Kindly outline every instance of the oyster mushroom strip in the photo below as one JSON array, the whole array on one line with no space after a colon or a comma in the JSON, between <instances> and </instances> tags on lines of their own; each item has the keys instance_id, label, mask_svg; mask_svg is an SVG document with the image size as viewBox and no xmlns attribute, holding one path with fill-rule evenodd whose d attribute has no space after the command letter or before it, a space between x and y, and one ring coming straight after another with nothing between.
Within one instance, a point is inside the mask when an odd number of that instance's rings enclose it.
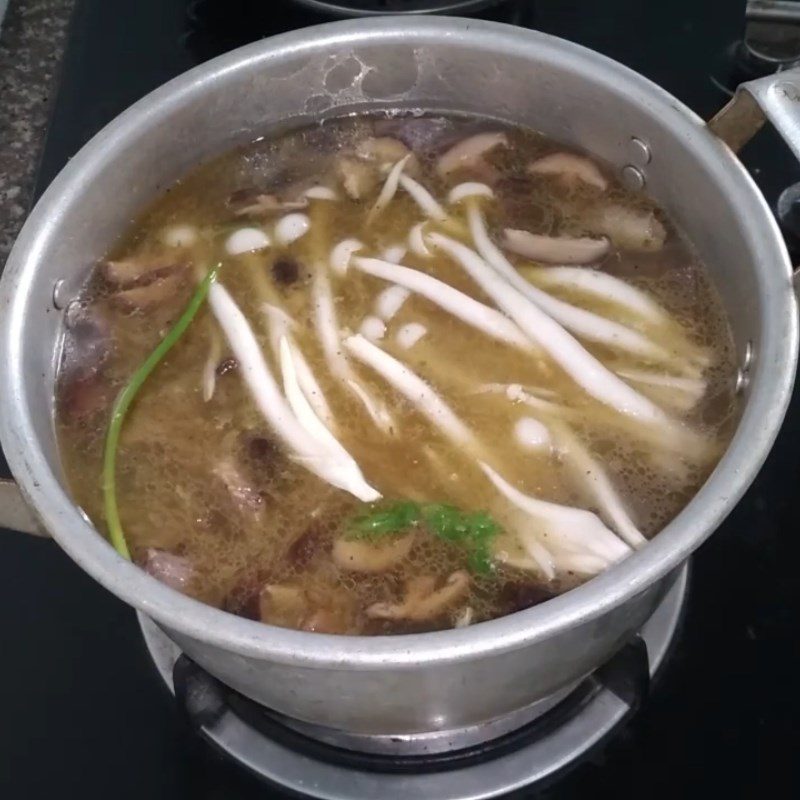
<instances>
[{"instance_id":1,"label":"oyster mushroom strip","mask_svg":"<svg viewBox=\"0 0 800 800\"><path fill-rule=\"evenodd\" d=\"M580 485L585 493L592 498L598 509L601 517L625 542L635 548L643 546L648 541L634 523L602 464L596 460L575 434L571 428L561 421L545 418L544 422L539 421L555 442L555 446L568 468L576 484Z\"/></svg>"},{"instance_id":2,"label":"oyster mushroom strip","mask_svg":"<svg viewBox=\"0 0 800 800\"><path fill-rule=\"evenodd\" d=\"M618 350L623 350L639 357L663 362L675 360L669 351L640 333L626 326L553 297L529 283L514 267L490 239L482 213L473 199L467 199L467 212L471 233L477 249L484 260L513 287L563 327L585 340L596 342Z\"/></svg>"},{"instance_id":3,"label":"oyster mushroom strip","mask_svg":"<svg viewBox=\"0 0 800 800\"><path fill-rule=\"evenodd\" d=\"M351 262L354 267L367 274L405 288L423 297L459 319L463 322L497 340L524 350L535 350L529 339L510 319L495 309L485 305L443 282L425 273L410 268L373 258L354 257Z\"/></svg>"},{"instance_id":4,"label":"oyster mushroom strip","mask_svg":"<svg viewBox=\"0 0 800 800\"><path fill-rule=\"evenodd\" d=\"M367 388L359 381L343 351L338 331L338 325L330 282L326 273L322 268L317 267L314 271L311 293L314 310L314 321L328 366L333 375L347 387L360 401L375 424L383 431L390 432L394 426L394 420L382 402L374 398Z\"/></svg>"},{"instance_id":5,"label":"oyster mushroom strip","mask_svg":"<svg viewBox=\"0 0 800 800\"><path fill-rule=\"evenodd\" d=\"M409 579L406 583L404 599L398 603L379 602L373 604L366 609L366 616L375 619L422 621L431 620L442 614L450 607L467 596L470 583L469 575L464 571L459 570L451 574L440 588L436 587L436 578L429 576L422 576Z\"/></svg>"},{"instance_id":6,"label":"oyster mushroom strip","mask_svg":"<svg viewBox=\"0 0 800 800\"><path fill-rule=\"evenodd\" d=\"M367 216L367 225L371 224L374 220L389 204L394 197L398 188L401 175L412 155L413 154L409 153L395 164L390 171L382 189L379 195Z\"/></svg>"},{"instance_id":7,"label":"oyster mushroom strip","mask_svg":"<svg viewBox=\"0 0 800 800\"><path fill-rule=\"evenodd\" d=\"M563 152L557 152L535 160L528 165L527 170L529 174L553 176L565 183L571 184L577 181L594 187L602 191L606 190L608 186L608 181L595 163L587 158L573 153Z\"/></svg>"},{"instance_id":8,"label":"oyster mushroom strip","mask_svg":"<svg viewBox=\"0 0 800 800\"><path fill-rule=\"evenodd\" d=\"M497 488L505 485L501 477L485 463L485 450L469 429L442 398L421 378L405 365L357 334L345 340L345 345L353 355L375 371L404 396L441 432L456 445L474 454L481 468ZM542 538L530 530L523 543L530 556L535 559L543 573L553 578L552 557L543 538L565 546L580 547L601 557L620 557L630 551L628 547L592 513L533 499L521 494L526 501L521 507L519 500L510 498L512 503L533 517L543 529ZM580 523L575 530L564 530L576 521Z\"/></svg>"},{"instance_id":9,"label":"oyster mushroom strip","mask_svg":"<svg viewBox=\"0 0 800 800\"><path fill-rule=\"evenodd\" d=\"M437 247L444 251L470 275L487 295L537 344L580 386L591 396L600 402L644 425L649 425L662 430L664 435L681 439L686 447L696 451L702 443L702 438L670 417L654 403L633 389L588 352L573 336L547 314L506 281L472 249L442 234L432 232L428 238Z\"/></svg>"},{"instance_id":10,"label":"oyster mushroom strip","mask_svg":"<svg viewBox=\"0 0 800 800\"><path fill-rule=\"evenodd\" d=\"M474 168L480 164L486 154L500 146L508 146L508 140L505 134L500 132L489 132L474 135L460 141L443 154L437 161L436 170L439 175L446 176L457 170Z\"/></svg>"},{"instance_id":11,"label":"oyster mushroom strip","mask_svg":"<svg viewBox=\"0 0 800 800\"><path fill-rule=\"evenodd\" d=\"M345 536L340 537L334 542L331 554L333 562L342 569L362 573L378 573L388 571L405 559L412 549L416 536L416 532L412 531L402 536L379 541L366 541Z\"/></svg>"},{"instance_id":12,"label":"oyster mushroom strip","mask_svg":"<svg viewBox=\"0 0 800 800\"><path fill-rule=\"evenodd\" d=\"M209 304L228 341L229 345L240 365L240 372L260 412L301 465L331 485L349 492L364 502L374 501L381 496L364 478L355 460L337 443L316 438L297 418L281 392L269 368L256 338L246 318L226 289L220 283L214 283L209 291Z\"/></svg>"},{"instance_id":13,"label":"oyster mushroom strip","mask_svg":"<svg viewBox=\"0 0 800 800\"><path fill-rule=\"evenodd\" d=\"M535 543L544 547L553 559L554 566L564 571L574 568L571 563L562 563L560 559L566 554L591 558L600 571L630 555L632 549L609 529L603 523L597 515L590 511L544 501L525 494L514 487L487 464L481 463L482 470L502 496L515 508L529 518L537 521L543 526L544 532L538 535L523 521L511 527L530 556L542 567L540 550L531 546L530 537L535 536ZM585 570L593 574L595 569Z\"/></svg>"},{"instance_id":14,"label":"oyster mushroom strip","mask_svg":"<svg viewBox=\"0 0 800 800\"><path fill-rule=\"evenodd\" d=\"M296 324L282 308L275 304L265 303L260 306L268 321L272 352L277 363L281 363L282 353L281 341L285 339L291 358L292 364L300 389L317 416L322 420L328 429L335 429L333 414L324 394L305 357L291 334L291 330Z\"/></svg>"},{"instance_id":15,"label":"oyster mushroom strip","mask_svg":"<svg viewBox=\"0 0 800 800\"><path fill-rule=\"evenodd\" d=\"M235 216L266 216L287 211L293 211L305 209L308 205L308 198L303 196L292 198L281 199L277 195L252 189L242 189L233 192L228 199L228 206L232 209Z\"/></svg>"}]
</instances>

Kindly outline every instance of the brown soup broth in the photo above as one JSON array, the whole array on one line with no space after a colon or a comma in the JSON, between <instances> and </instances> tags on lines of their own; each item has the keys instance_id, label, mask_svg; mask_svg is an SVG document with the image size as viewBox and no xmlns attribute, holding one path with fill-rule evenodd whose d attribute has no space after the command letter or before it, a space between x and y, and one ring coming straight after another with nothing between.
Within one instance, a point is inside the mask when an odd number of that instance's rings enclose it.
<instances>
[{"instance_id":1,"label":"brown soup broth","mask_svg":"<svg viewBox=\"0 0 800 800\"><path fill-rule=\"evenodd\" d=\"M331 285L339 335L373 331L374 343L427 381L469 428L491 466L515 489L531 497L595 512L618 533L557 438L543 443L518 437L565 425L606 476L634 524L649 539L696 494L731 438L735 416L733 343L721 303L692 247L649 197L623 188L604 164L595 165L605 188L565 173L538 172L529 166L546 156L570 150L532 131L475 119L359 116L335 120L241 147L193 170L147 208L93 273L79 299L70 306L58 385L56 421L63 464L74 498L101 532L106 532L102 488L103 447L114 397L181 314L205 270L221 262L219 280L247 318L272 373L281 386L281 362L272 346L266 302L292 318L291 337L318 382L332 415L334 435L385 500L450 504L466 512L486 510L503 531L492 540L493 564L485 574L471 568L466 547L434 535L423 524L374 544L392 563L381 572L350 568L332 555L335 541L347 535L349 521L366 511L360 499L318 477L291 453L255 404L238 361L208 303L142 388L124 425L117 462L117 497L132 559L172 586L212 605L273 624L337 633L372 634L432 630L483 621L533 605L584 581L596 571L557 546L568 567L547 578L514 536L520 525L537 527L539 522L522 519L479 468L476 453L449 440L410 400L340 345L350 375L391 420L388 432L375 423L362 396L331 368L315 324L314 274L322 269ZM329 268L330 251L341 241L353 237L365 245L356 255L380 258L393 245L408 249L409 230L427 217L402 185L383 212L367 220L391 165L410 152L405 168L452 215L449 224L426 223L424 234L438 230L474 248L462 208L446 203L449 189L468 180L491 185L495 198L480 200L492 240L501 245L506 227L551 237L610 237L610 252L599 261L574 267L617 277L649 296L665 314L655 323L606 298L547 276L551 266L504 251L520 274L551 296L625 326L657 342L670 356L659 362L573 334L586 350L703 443L694 453L654 443L624 417L589 395L546 351L519 349L491 338L418 294L410 294L380 332L375 298L391 284L351 266L344 277ZM457 263L426 240L430 256L404 251L400 264L430 275L494 309L498 304ZM443 174L440 158L462 139L494 131L506 140ZM225 249L231 234L244 227L262 230L273 240L270 247L234 256ZM468 586L427 610L396 611L410 594L428 598L447 590L452 575L468 576ZM281 246L275 225L288 214L305 214L310 230L295 241ZM610 207L649 224L648 239L608 221ZM304 197L310 187L333 189L338 200ZM678 379L666 386L641 381L644 372ZM520 400L519 386L545 403L543 411ZM426 331L408 348L410 330ZM408 550L392 561L387 549Z\"/></svg>"}]
</instances>

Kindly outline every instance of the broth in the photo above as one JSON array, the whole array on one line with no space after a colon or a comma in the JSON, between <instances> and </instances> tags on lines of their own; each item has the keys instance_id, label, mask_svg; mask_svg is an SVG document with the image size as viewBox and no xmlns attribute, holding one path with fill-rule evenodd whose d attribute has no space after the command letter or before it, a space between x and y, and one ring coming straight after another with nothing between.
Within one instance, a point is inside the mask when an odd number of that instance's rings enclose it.
<instances>
[{"instance_id":1,"label":"broth","mask_svg":"<svg viewBox=\"0 0 800 800\"><path fill-rule=\"evenodd\" d=\"M73 495L100 531L107 531L102 482L104 444L114 397L183 312L203 273L219 262L218 282L185 333L144 384L123 426L116 471L116 495L128 545L135 562L178 590L237 614L303 630L356 634L398 633L472 624L534 605L589 578L655 535L696 493L728 443L735 415L733 348L722 305L690 245L648 197L624 189L607 169L531 131L463 117L360 117L334 120L245 146L195 169L148 208L94 272L79 299L68 308L57 396L57 424L62 461ZM258 348L245 352L247 336L232 333L238 308ZM465 319L465 296L481 304ZM271 379L279 395L257 395Z\"/></svg>"}]
</instances>

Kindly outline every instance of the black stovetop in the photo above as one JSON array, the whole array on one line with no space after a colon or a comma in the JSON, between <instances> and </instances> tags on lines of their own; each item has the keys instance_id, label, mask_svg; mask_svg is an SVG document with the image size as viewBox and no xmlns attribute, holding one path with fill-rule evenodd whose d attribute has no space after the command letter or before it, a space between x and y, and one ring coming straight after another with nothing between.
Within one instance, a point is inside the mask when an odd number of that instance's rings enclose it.
<instances>
[{"instance_id":1,"label":"black stovetop","mask_svg":"<svg viewBox=\"0 0 800 800\"><path fill-rule=\"evenodd\" d=\"M763 797L775 785L777 798L800 795L792 763L798 754L797 629L799 607L793 552L800 509L800 401L795 400L776 448L752 489L720 530L695 556L688 609L676 651L643 713L595 757L543 793L550 800L596 797ZM245 800L280 796L216 757L184 731L148 657L133 612L85 576L53 543L3 531L0 535L0 626L6 646L0 664L0 797L13 800L59 797L108 800ZM274 0L79 0L39 176L39 193L74 152L109 119L158 84L201 61L254 39L320 21L311 12L292 9ZM706 117L727 99L711 76L725 77L724 53L742 34L745 0L674 0L660 3L631 0L540 0L520 3L494 15L572 39L607 54L646 74ZM800 171L777 138L766 132L742 156L772 203L780 189L800 178Z\"/></svg>"}]
</instances>

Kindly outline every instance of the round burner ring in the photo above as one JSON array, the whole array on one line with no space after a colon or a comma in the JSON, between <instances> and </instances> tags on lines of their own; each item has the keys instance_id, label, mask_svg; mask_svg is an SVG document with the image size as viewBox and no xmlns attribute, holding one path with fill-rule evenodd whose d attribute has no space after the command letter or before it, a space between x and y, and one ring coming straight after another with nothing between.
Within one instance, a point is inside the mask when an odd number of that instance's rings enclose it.
<instances>
[{"instance_id":1,"label":"round burner ring","mask_svg":"<svg viewBox=\"0 0 800 800\"><path fill-rule=\"evenodd\" d=\"M500 4L508 0L330 0L292 0L295 4L304 6L315 11L339 17L351 17L424 14L471 14Z\"/></svg>"},{"instance_id":2,"label":"round burner ring","mask_svg":"<svg viewBox=\"0 0 800 800\"><path fill-rule=\"evenodd\" d=\"M410 797L434 797L438 800L487 800L552 778L599 744L631 715L631 707L613 691L597 684L562 714L558 724L541 736L522 742L517 748L502 750L496 755L487 754L478 761L439 770L399 771L359 768L293 748L284 741L267 737L241 717L230 711L200 731L215 747L262 779L295 795L325 800L406 800ZM651 676L656 673L667 655L679 624L686 597L689 564L680 568L670 589L640 633L649 653ZM151 620L139 613L139 619L147 647L166 685L172 691L172 669L181 652ZM598 682L591 676L586 683Z\"/></svg>"}]
</instances>

